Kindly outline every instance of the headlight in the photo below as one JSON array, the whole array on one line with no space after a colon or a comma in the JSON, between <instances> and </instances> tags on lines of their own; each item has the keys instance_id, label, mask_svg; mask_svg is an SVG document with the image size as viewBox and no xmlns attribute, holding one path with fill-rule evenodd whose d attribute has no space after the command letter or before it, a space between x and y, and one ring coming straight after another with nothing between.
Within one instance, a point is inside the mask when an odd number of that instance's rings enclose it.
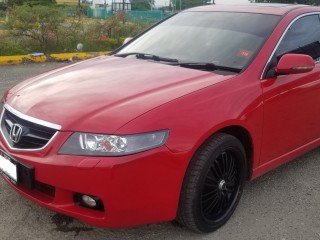
<instances>
[{"instance_id":1,"label":"headlight","mask_svg":"<svg viewBox=\"0 0 320 240\"><path fill-rule=\"evenodd\" d=\"M127 155L144 151L162 146L166 141L169 134L169 130L163 130L161 131L130 135L117 136L115 135L106 135L86 133L76 133L72 134L69 138L64 144L59 151L59 154L74 155L99 156L120 156Z\"/></svg>"}]
</instances>

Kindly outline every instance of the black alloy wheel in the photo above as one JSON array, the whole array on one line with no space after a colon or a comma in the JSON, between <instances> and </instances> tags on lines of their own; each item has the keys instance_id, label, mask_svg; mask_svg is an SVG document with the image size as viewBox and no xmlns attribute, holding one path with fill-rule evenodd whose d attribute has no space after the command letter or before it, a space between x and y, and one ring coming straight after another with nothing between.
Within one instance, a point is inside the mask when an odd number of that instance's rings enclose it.
<instances>
[{"instance_id":1,"label":"black alloy wheel","mask_svg":"<svg viewBox=\"0 0 320 240\"><path fill-rule=\"evenodd\" d=\"M177 219L181 224L197 232L211 232L222 226L232 215L236 208L241 196L246 177L247 163L244 149L240 141L236 138L230 135L223 133L217 133L207 140L199 149L191 161L187 170L181 192L178 214Z\"/></svg>"}]
</instances>

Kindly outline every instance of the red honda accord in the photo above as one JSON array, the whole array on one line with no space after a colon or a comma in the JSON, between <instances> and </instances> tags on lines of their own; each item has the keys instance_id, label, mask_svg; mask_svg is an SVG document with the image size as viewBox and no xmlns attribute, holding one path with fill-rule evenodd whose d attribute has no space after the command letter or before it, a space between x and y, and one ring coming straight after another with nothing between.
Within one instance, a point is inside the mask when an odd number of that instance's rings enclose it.
<instances>
[{"instance_id":1,"label":"red honda accord","mask_svg":"<svg viewBox=\"0 0 320 240\"><path fill-rule=\"evenodd\" d=\"M26 197L47 208L82 220L93 225L107 227L124 227L176 219L184 225L197 232L210 232L222 226L232 215L239 201L246 180L250 180L320 145L320 34L319 7L296 5L267 5L217 6L213 5L186 10L159 23L133 39L108 56L98 57L43 74L21 83L6 92L1 105L0 168L3 177L13 188Z\"/></svg>"}]
</instances>

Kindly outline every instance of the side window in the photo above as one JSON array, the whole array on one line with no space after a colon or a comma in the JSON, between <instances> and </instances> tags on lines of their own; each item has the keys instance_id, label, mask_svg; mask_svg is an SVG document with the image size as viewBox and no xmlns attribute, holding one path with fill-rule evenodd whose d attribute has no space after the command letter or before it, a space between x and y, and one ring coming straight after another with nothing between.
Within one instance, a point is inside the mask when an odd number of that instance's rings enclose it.
<instances>
[{"instance_id":1,"label":"side window","mask_svg":"<svg viewBox=\"0 0 320 240\"><path fill-rule=\"evenodd\" d=\"M289 28L287 32L279 46L276 52L276 57L278 61L281 57L281 56L287 53L291 53L306 54L311 56L316 62L320 61L320 22L319 15L309 15L311 16L306 16L299 19Z\"/></svg>"}]
</instances>

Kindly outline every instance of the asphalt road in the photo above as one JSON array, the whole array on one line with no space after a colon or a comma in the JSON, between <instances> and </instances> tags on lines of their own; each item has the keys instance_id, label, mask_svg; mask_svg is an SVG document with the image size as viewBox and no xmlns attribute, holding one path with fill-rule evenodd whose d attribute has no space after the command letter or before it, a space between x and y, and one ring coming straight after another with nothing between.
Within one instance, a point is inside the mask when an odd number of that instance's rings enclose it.
<instances>
[{"instance_id":1,"label":"asphalt road","mask_svg":"<svg viewBox=\"0 0 320 240\"><path fill-rule=\"evenodd\" d=\"M22 239L43 240L55 240L76 239L80 240L107 239L187 239L244 240L270 240L315 239L320 240L320 147L307 154L251 182L247 183L243 196L235 213L228 223L216 232L209 234L196 234L186 229L171 223L161 223L126 229L108 229L94 228L75 219L64 216L43 208L21 196L8 186L2 178L0 178L0 240ZM60 63L47 63L45 64L37 64L10 66L0 66L0 94L14 84L35 74L64 65Z\"/></svg>"}]
</instances>

